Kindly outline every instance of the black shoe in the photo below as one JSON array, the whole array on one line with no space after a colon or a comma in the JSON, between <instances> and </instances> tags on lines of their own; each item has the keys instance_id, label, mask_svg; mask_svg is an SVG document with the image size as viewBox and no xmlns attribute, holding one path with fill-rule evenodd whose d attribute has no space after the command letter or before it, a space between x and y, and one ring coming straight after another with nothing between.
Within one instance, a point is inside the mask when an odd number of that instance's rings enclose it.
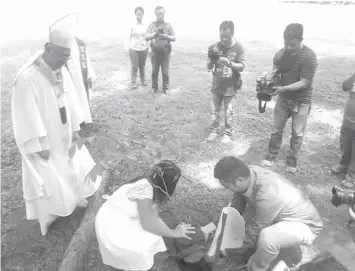
<instances>
[{"instance_id":1,"label":"black shoe","mask_svg":"<svg viewBox=\"0 0 355 271\"><path fill-rule=\"evenodd\" d=\"M152 93L157 93L158 91L158 89L156 88L152 88Z\"/></svg>"},{"instance_id":2,"label":"black shoe","mask_svg":"<svg viewBox=\"0 0 355 271\"><path fill-rule=\"evenodd\" d=\"M167 94L167 90L169 89L163 89L163 93L166 94Z\"/></svg>"},{"instance_id":3,"label":"black shoe","mask_svg":"<svg viewBox=\"0 0 355 271\"><path fill-rule=\"evenodd\" d=\"M148 86L148 84L144 82L140 83L143 85L141 86Z\"/></svg>"}]
</instances>

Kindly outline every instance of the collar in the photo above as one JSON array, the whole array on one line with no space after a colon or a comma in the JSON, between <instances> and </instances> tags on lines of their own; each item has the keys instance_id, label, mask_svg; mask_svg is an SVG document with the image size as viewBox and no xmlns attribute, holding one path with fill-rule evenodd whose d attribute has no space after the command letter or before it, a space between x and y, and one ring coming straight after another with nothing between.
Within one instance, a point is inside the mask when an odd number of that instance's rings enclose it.
<instances>
[{"instance_id":1,"label":"collar","mask_svg":"<svg viewBox=\"0 0 355 271\"><path fill-rule=\"evenodd\" d=\"M246 192L242 194L246 197L249 198L252 196L252 195L254 188L257 177L257 176L254 170L250 169L250 181L249 186Z\"/></svg>"}]
</instances>

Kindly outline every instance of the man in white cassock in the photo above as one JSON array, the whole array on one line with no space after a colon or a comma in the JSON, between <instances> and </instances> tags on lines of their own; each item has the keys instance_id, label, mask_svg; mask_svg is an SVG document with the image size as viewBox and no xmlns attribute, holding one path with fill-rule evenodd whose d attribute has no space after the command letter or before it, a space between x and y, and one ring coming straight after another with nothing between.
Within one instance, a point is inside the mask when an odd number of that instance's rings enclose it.
<instances>
[{"instance_id":1,"label":"man in white cassock","mask_svg":"<svg viewBox=\"0 0 355 271\"><path fill-rule=\"evenodd\" d=\"M70 56L73 39L67 32L51 29L49 42L45 44L43 53L32 58L20 71L13 84L12 101L12 115L13 127L16 143L22 156L22 170L23 190L26 207L26 215L29 220L37 219L40 224L42 234L46 235L48 228L56 218L70 215L78 205L83 207L87 206L86 198L94 194L99 186L101 178L91 179L89 173L93 168L95 163L84 145L79 150L75 143L79 138L80 125L84 119L83 113L74 84L65 64ZM75 155L71 157L68 152L73 145L76 149Z\"/></svg>"}]
</instances>

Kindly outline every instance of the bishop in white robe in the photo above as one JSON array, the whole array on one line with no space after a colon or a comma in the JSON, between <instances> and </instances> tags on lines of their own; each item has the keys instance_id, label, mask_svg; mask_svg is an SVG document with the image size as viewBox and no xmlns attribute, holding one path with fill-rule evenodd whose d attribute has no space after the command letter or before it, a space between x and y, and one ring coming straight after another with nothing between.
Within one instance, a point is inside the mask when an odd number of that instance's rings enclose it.
<instances>
[{"instance_id":1,"label":"bishop in white robe","mask_svg":"<svg viewBox=\"0 0 355 271\"><path fill-rule=\"evenodd\" d=\"M44 53L36 58L32 63L28 63L22 68L13 84L12 99L12 114L13 128L16 142L22 157L22 171L23 191L26 207L26 217L30 220L37 219L40 223L42 235L46 235L48 228L56 218L70 215L78 205L87 206L86 198L94 194L98 189L101 179L91 180L89 174L95 163L85 146L76 150L74 157L70 157L69 150L78 138L78 132L84 118L73 82L67 68L63 66L69 58L72 41L72 37L64 32L54 30L50 34L50 42L46 44Z\"/></svg>"}]
</instances>

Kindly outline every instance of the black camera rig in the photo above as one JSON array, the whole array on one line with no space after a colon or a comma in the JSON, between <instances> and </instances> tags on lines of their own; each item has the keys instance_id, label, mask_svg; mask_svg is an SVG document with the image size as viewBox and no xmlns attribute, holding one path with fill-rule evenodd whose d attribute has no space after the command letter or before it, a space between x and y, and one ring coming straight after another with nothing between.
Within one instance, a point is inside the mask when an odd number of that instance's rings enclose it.
<instances>
[{"instance_id":1,"label":"black camera rig","mask_svg":"<svg viewBox=\"0 0 355 271\"><path fill-rule=\"evenodd\" d=\"M274 73L272 77L269 77L266 72L263 75L258 77L256 81L256 87L257 97L259 101L259 113L264 113L266 109L266 106L267 102L271 101L272 97L271 95L274 91L274 87L278 85L280 83L281 79L281 73ZM264 102L264 104L262 107L262 102Z\"/></svg>"},{"instance_id":2,"label":"black camera rig","mask_svg":"<svg viewBox=\"0 0 355 271\"><path fill-rule=\"evenodd\" d=\"M212 60L210 61L214 63L218 61L220 57L227 57L227 55L224 49L223 50L223 46L218 43L214 45L210 47L209 46L208 53L208 57Z\"/></svg>"},{"instance_id":3,"label":"black camera rig","mask_svg":"<svg viewBox=\"0 0 355 271\"><path fill-rule=\"evenodd\" d=\"M334 186L332 189L332 193L333 195L332 200L332 204L336 207L338 207L342 205L348 205L349 209L349 213L350 219L348 225L349 227L354 221L355 223L355 191L350 191L338 186Z\"/></svg>"}]
</instances>

